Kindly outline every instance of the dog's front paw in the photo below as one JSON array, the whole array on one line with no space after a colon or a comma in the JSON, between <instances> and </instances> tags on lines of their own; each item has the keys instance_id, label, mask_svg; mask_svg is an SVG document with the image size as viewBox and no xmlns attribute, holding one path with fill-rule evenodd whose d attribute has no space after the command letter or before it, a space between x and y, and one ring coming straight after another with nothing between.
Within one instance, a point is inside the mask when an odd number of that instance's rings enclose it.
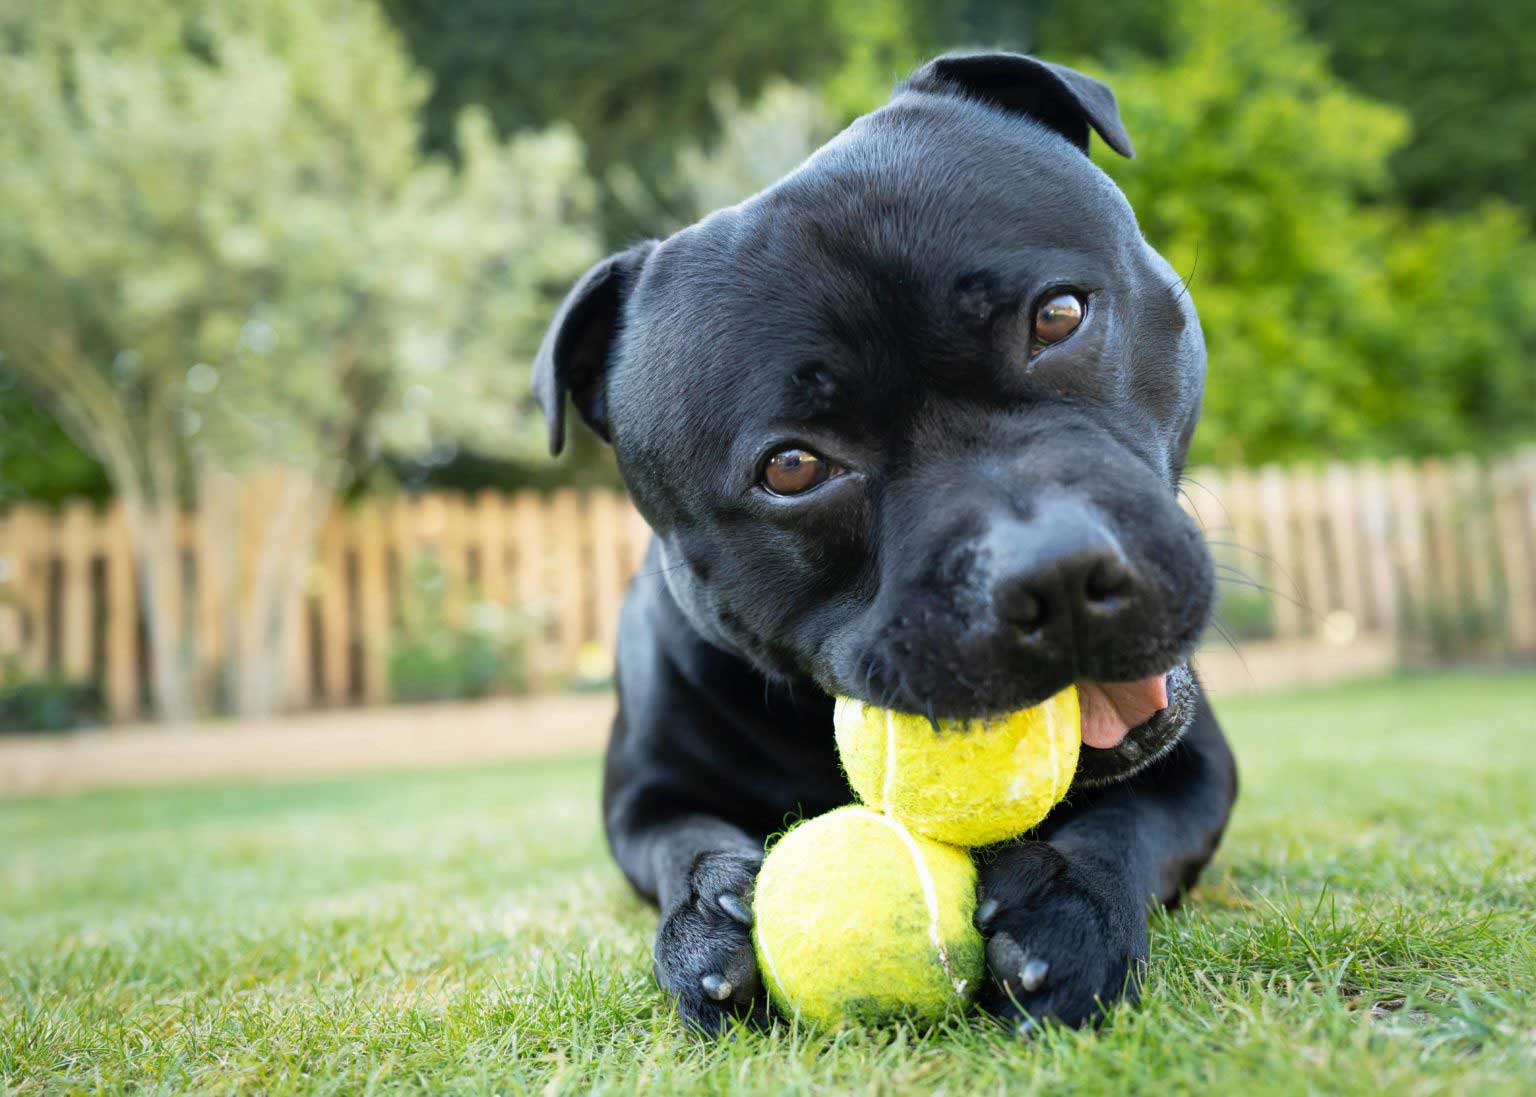
<instances>
[{"instance_id":1,"label":"dog's front paw","mask_svg":"<svg viewBox=\"0 0 1536 1097\"><path fill-rule=\"evenodd\" d=\"M689 893L686 899L662 914L655 945L654 968L657 981L675 999L680 1013L690 1025L712 1033L720 1031L735 1017L761 1024L767 1021L768 1014L751 938L753 885L761 860L741 853L707 852L696 858L689 875Z\"/></svg>"},{"instance_id":2,"label":"dog's front paw","mask_svg":"<svg viewBox=\"0 0 1536 1097\"><path fill-rule=\"evenodd\" d=\"M1023 842L1003 848L982 865L976 923L987 939L989 977L980 995L980 1005L999 1019L1017 1026L1021 1035L1030 1035L1039 1024L1052 1020L1075 1027L1098 1022L1108 1005L1121 998L1135 999L1148 951L1145 910L1118 881L1103 879L1103 872L1070 863L1055 847L1043 842Z\"/></svg>"}]
</instances>

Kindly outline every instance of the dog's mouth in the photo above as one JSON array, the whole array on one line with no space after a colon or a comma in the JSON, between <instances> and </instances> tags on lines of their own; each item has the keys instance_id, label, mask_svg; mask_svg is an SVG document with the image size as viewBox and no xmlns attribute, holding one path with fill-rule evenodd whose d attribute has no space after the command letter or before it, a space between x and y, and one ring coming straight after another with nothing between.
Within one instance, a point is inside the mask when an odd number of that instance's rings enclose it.
<instances>
[{"instance_id":1,"label":"dog's mouth","mask_svg":"<svg viewBox=\"0 0 1536 1097\"><path fill-rule=\"evenodd\" d=\"M1169 703L1168 675L1164 673L1133 681L1117 682L1079 682L1077 687L1081 718L1081 737L1084 745L1094 749L1109 750L1119 746L1129 733L1167 708Z\"/></svg>"}]
</instances>

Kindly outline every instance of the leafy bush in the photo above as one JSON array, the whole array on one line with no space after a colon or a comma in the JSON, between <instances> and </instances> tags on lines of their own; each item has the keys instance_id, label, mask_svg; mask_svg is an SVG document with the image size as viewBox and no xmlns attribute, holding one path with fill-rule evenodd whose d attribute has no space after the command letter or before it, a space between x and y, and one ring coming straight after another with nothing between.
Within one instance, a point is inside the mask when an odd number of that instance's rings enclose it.
<instances>
[{"instance_id":1,"label":"leafy bush","mask_svg":"<svg viewBox=\"0 0 1536 1097\"><path fill-rule=\"evenodd\" d=\"M472 698L527 690L526 654L527 620L495 602L472 602L460 615L448 612L448 579L439 563L430 557L415 564L402 597L400 622L391 646L389 661L390 692L394 700L410 702Z\"/></svg>"},{"instance_id":2,"label":"leafy bush","mask_svg":"<svg viewBox=\"0 0 1536 1097\"><path fill-rule=\"evenodd\" d=\"M0 686L0 733L13 732L64 731L105 722L105 703L100 685L93 681L72 680L56 676L17 680L13 674L6 674L7 684Z\"/></svg>"},{"instance_id":3,"label":"leafy bush","mask_svg":"<svg viewBox=\"0 0 1536 1097\"><path fill-rule=\"evenodd\" d=\"M1329 70L1326 56L1282 5L1264 0L1241 6L1218 0L1181 0L1170 7L1176 45L1169 57L1126 56L1098 69L1118 96L1141 157L1127 162L1096 148L1095 157L1125 190L1148 238L1191 283L1209 348L1207 400L1192 459L1197 463L1289 461L1322 453L1338 456L1496 449L1532 435L1536 389L1536 246L1523 212L1494 202L1463 214L1414 214L1393 201L1390 158L1410 136L1407 116L1360 94Z\"/></svg>"}]
</instances>

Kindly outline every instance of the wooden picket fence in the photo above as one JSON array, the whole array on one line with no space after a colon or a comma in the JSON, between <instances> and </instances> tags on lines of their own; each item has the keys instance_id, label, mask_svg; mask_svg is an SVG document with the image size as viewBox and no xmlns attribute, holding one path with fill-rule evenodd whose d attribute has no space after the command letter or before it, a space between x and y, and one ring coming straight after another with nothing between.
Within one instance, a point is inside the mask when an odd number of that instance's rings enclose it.
<instances>
[{"instance_id":1,"label":"wooden picket fence","mask_svg":"<svg viewBox=\"0 0 1536 1097\"><path fill-rule=\"evenodd\" d=\"M1192 470L1181 498L1208 534L1233 590L1250 592L1264 620L1252 642L1344 649L1370 638L1389 640L1398 660L1413 661L1469 653L1514 659L1536 657L1536 450L1487 463L1472 460L1339 464L1323 467ZM448 614L463 616L476 602L500 606L532 624L524 654L534 683L554 686L569 676L583 651L612 651L624 587L640 564L649 532L621 492L563 490L550 493L428 494L338 508L322 530L301 622L293 631L288 704L294 708L384 703L390 699L389 652L412 567L429 558L444 576ZM112 717L123 721L146 713L147 649L130 549L118 508L74 502L56 510L19 504L0 517L0 663L32 677L53 674L101 682ZM185 599L196 645L217 631L195 627L199 541L190 515L184 530Z\"/></svg>"}]
</instances>

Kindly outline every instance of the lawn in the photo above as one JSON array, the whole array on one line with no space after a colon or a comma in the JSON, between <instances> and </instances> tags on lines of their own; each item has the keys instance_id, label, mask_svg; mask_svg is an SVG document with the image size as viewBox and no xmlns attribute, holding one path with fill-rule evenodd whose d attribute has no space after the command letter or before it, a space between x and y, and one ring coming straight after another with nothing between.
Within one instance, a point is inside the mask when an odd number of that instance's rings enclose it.
<instances>
[{"instance_id":1,"label":"lawn","mask_svg":"<svg viewBox=\"0 0 1536 1097\"><path fill-rule=\"evenodd\" d=\"M1181 914L1159 918L1144 1004L1117 1012L1099 1034L1052 1032L1027 1045L980 1021L931 1032L852 1030L828 1038L788 1029L705 1042L682 1031L649 979L652 912L633 898L607 858L597 821L598 767L588 756L468 771L291 783L107 793L0 803L0 1090L369 1091L718 1092L1152 1092L1529 1093L1536 1089L1536 675L1405 677L1338 690L1219 703L1243 767L1241 803L1218 859Z\"/></svg>"}]
</instances>

